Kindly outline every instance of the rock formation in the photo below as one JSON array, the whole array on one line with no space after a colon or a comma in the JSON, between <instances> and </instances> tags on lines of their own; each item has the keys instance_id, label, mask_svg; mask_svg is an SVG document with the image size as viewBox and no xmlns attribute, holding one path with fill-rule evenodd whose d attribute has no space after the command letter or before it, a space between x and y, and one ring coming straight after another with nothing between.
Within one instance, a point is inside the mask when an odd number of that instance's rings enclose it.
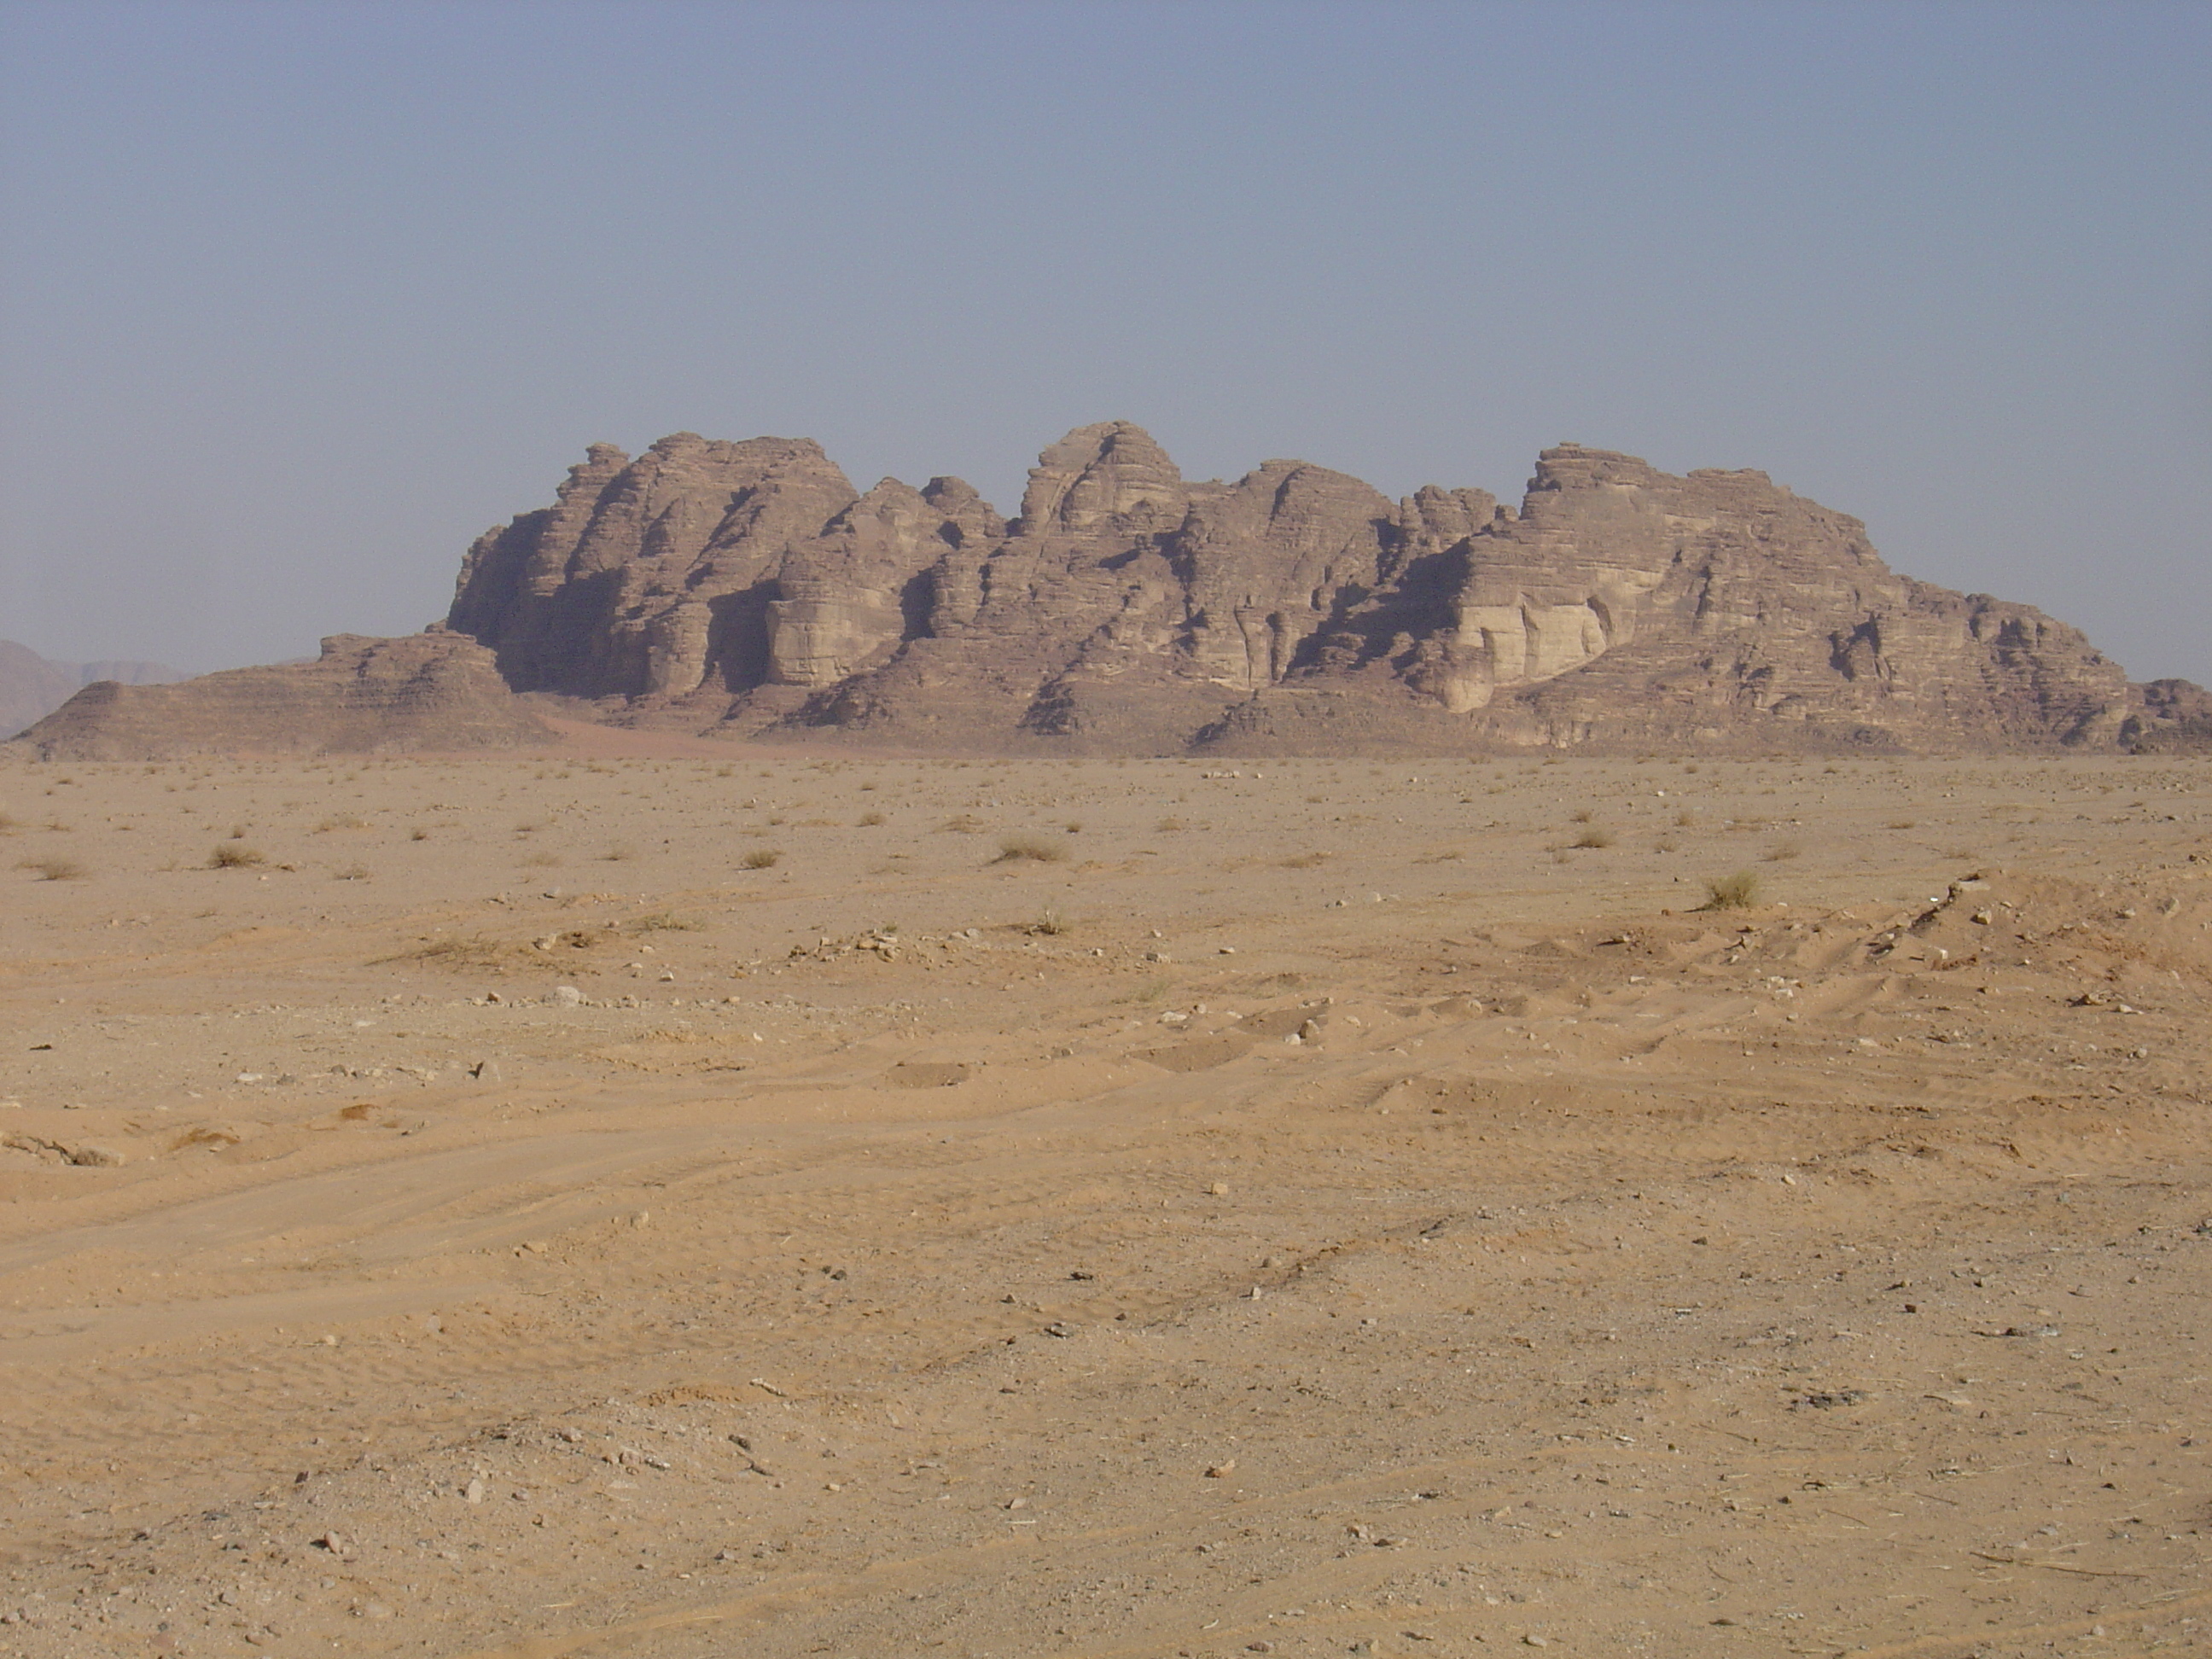
<instances>
[{"instance_id":1,"label":"rock formation","mask_svg":"<svg viewBox=\"0 0 2212 1659\"><path fill-rule=\"evenodd\" d=\"M53 661L13 641L0 640L0 738L11 735L58 708L82 688L106 679L129 684L162 684L185 678L180 672L154 663L112 659L84 663Z\"/></svg>"},{"instance_id":2,"label":"rock formation","mask_svg":"<svg viewBox=\"0 0 2212 1659\"><path fill-rule=\"evenodd\" d=\"M1517 511L1480 489L1427 487L1395 504L1358 480L1299 461L1271 460L1233 483L1191 482L1141 428L1113 421L1077 429L1042 453L1011 524L957 478L882 482L863 495L810 440L665 438L636 459L594 445L546 507L486 533L468 551L444 630L375 649L354 641L302 673L318 687L313 743L449 747L527 740L532 717L499 701L500 686L595 719L757 738L800 736L932 749L1092 752L1593 750L1898 750L2189 744L2212 718L2184 682L2137 689L2075 630L2028 606L1941 589L1890 572L1856 520L1806 501L1755 471L1663 474L1634 457L1566 443L1544 452ZM84 696L30 735L49 753L154 744L154 725L204 707L190 687L169 699ZM210 721L251 723L249 681L204 704Z\"/></svg>"},{"instance_id":3,"label":"rock formation","mask_svg":"<svg viewBox=\"0 0 2212 1659\"><path fill-rule=\"evenodd\" d=\"M175 684L132 686L106 681L87 687L17 740L42 758L93 760L166 759L210 754L308 754L325 752L447 752L513 747L550 741L554 732L499 679L490 653L465 637L438 629L394 641L342 635L324 640L319 661L226 671Z\"/></svg>"}]
</instances>

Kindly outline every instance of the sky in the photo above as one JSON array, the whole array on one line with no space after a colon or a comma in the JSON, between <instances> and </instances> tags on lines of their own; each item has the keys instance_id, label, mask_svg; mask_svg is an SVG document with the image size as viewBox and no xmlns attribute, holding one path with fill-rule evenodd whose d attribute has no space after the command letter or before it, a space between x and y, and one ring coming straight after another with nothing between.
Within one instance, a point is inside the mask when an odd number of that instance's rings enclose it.
<instances>
[{"instance_id":1,"label":"sky","mask_svg":"<svg viewBox=\"0 0 2212 1659\"><path fill-rule=\"evenodd\" d=\"M2154 3L1510 3L1270 0L810 0L791 3L0 0L0 634L58 659L144 658L195 671L311 654L324 633L408 633L444 613L461 553L483 529L539 505L592 441L637 449L667 432L816 437L857 482L959 474L1010 511L1037 452L1074 425L1116 417L1144 424L1193 477L1233 477L1275 456L1336 466L1399 496L1428 482L1519 495L1539 448L1565 440L1638 453L1667 470L1752 466L1866 524L1893 568L1942 585L2033 603L2080 627L2138 678L2212 675L2212 5Z\"/></svg>"}]
</instances>

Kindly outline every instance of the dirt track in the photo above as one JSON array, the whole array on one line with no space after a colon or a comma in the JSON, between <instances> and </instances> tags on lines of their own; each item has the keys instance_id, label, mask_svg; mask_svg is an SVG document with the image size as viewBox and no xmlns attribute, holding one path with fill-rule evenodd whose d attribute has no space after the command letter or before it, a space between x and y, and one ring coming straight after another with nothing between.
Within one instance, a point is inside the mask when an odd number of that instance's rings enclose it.
<instances>
[{"instance_id":1,"label":"dirt track","mask_svg":"<svg viewBox=\"0 0 2212 1659\"><path fill-rule=\"evenodd\" d=\"M1527 1641L1586 1654L2093 1654L2207 1646L2212 1170L2205 1076L2212 963L2212 764L2160 763L968 763L742 757L0 769L7 905L0 914L0 1470L8 1511L0 1653L576 1655L1460 1655ZM1758 874L1753 908L1700 911L1710 878Z\"/></svg>"}]
</instances>

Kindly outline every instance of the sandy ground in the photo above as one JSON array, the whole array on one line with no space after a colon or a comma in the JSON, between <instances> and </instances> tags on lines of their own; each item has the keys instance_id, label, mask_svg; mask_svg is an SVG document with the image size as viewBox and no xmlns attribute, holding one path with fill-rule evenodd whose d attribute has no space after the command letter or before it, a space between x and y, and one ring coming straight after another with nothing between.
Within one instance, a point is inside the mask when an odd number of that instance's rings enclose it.
<instances>
[{"instance_id":1,"label":"sandy ground","mask_svg":"<svg viewBox=\"0 0 2212 1659\"><path fill-rule=\"evenodd\" d=\"M2212 765L2136 760L1949 763L961 763L770 756L617 757L0 768L0 1654L683 1656L1464 1655L1525 1644L1586 1654L2114 1655L2212 1646L2212 1171L2205 994L2212 977ZM1703 909L1708 882L1747 870L1764 888L1751 908Z\"/></svg>"}]
</instances>

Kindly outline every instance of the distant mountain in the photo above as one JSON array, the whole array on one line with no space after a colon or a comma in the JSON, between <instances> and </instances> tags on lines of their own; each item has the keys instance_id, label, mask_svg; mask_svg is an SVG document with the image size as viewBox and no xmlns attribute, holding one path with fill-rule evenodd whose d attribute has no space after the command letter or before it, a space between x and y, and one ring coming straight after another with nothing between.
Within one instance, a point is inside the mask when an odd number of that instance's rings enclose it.
<instances>
[{"instance_id":1,"label":"distant mountain","mask_svg":"<svg viewBox=\"0 0 2212 1659\"><path fill-rule=\"evenodd\" d=\"M14 734L56 709L82 687L106 679L134 685L173 683L189 678L183 672L159 664L120 660L75 663L53 661L15 641L0 639L0 738Z\"/></svg>"},{"instance_id":2,"label":"distant mountain","mask_svg":"<svg viewBox=\"0 0 2212 1659\"><path fill-rule=\"evenodd\" d=\"M2212 741L2212 702L2183 682L2138 686L2076 629L2026 605L1941 588L1891 571L1856 520L1749 470L1666 474L1631 455L1565 443L1542 452L1517 509L1477 489L1427 487L1395 503L1354 477L1297 460L1270 460L1234 483L1191 482L1144 430L1115 421L1079 428L1043 453L1011 522L957 478L881 482L863 495L811 440L665 437L637 458L594 445L545 506L486 532L467 552L447 621L404 641L334 637L316 665L234 671L174 687L83 692L24 739L50 757L508 746L544 740L533 703L605 722L759 740L839 741L915 750L1062 753L1893 752L2203 747Z\"/></svg>"}]
</instances>

